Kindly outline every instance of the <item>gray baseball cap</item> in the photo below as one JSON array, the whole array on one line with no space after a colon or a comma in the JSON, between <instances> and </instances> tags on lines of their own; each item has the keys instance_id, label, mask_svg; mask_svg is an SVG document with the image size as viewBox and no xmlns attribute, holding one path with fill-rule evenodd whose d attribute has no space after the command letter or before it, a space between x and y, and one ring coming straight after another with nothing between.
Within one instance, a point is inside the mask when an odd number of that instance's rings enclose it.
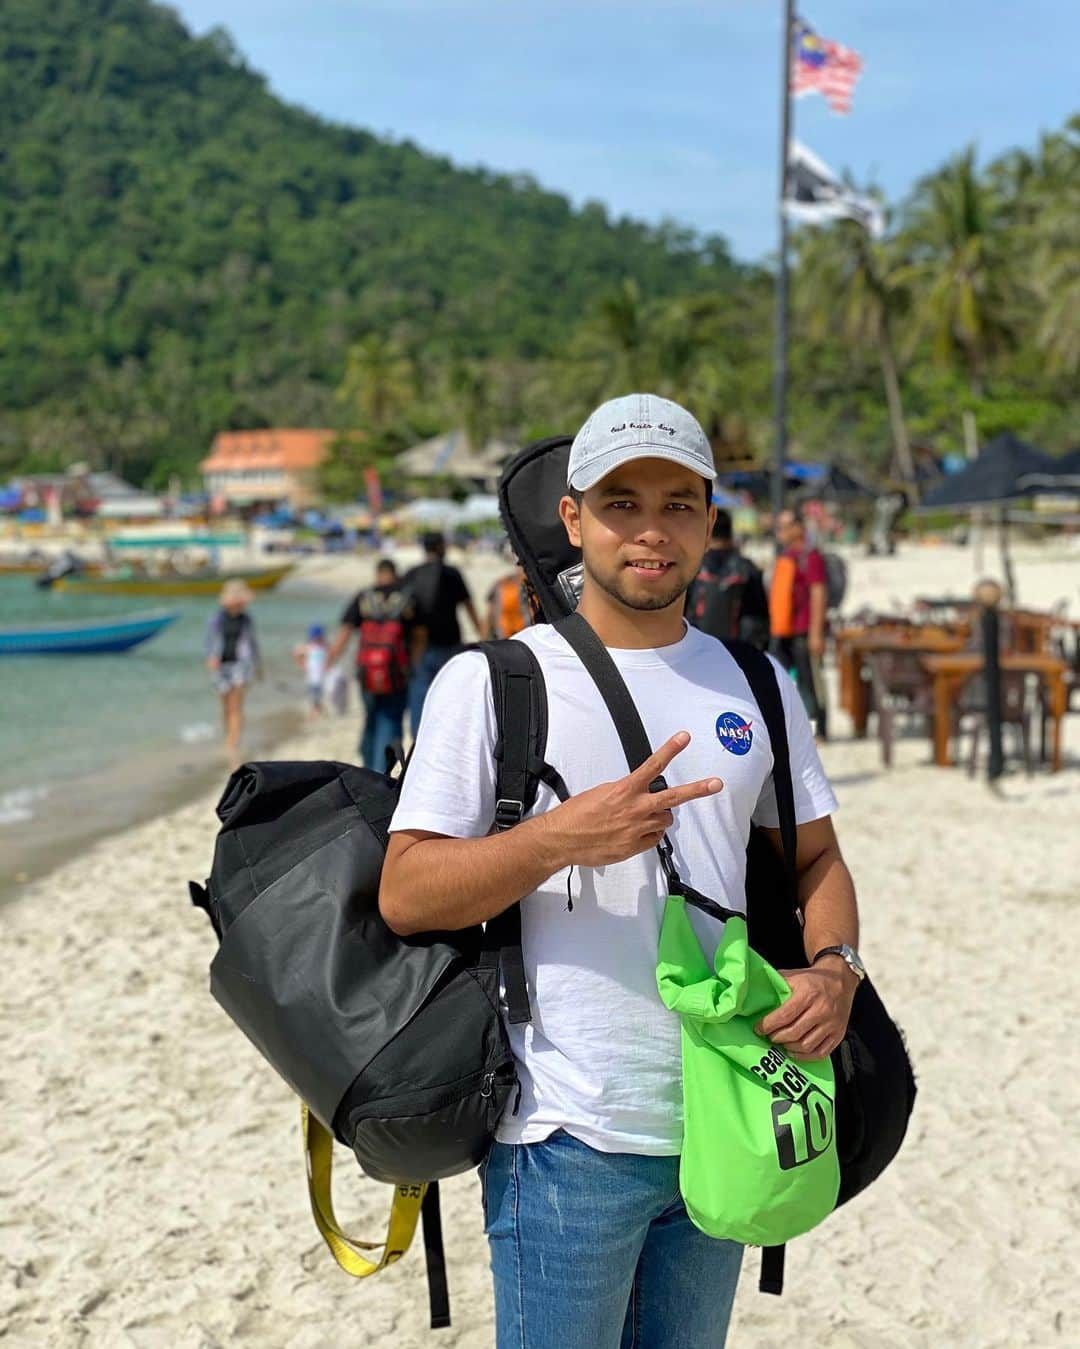
<instances>
[{"instance_id":1,"label":"gray baseball cap","mask_svg":"<svg viewBox=\"0 0 1080 1349\"><path fill-rule=\"evenodd\" d=\"M685 466L711 482L716 476L711 447L699 422L683 407L658 395L635 393L610 400L599 407L590 415L573 440L568 463L567 485L584 492L621 464L641 458L662 458Z\"/></svg>"}]
</instances>

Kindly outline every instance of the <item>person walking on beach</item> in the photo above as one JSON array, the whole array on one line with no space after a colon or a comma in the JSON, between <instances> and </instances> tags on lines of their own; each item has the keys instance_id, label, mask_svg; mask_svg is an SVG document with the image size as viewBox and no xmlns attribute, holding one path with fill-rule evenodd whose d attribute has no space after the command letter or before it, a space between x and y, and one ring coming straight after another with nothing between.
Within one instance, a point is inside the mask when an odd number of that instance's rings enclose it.
<instances>
[{"instance_id":1,"label":"person walking on beach","mask_svg":"<svg viewBox=\"0 0 1080 1349\"><path fill-rule=\"evenodd\" d=\"M462 640L457 611L463 605L477 635L482 633L482 625L467 585L460 571L445 561L445 538L440 534L432 531L421 538L426 560L406 574L405 583L413 598L415 623L418 629L416 659L410 684L408 701L411 731L414 738L418 733L427 693L437 673L458 650Z\"/></svg>"},{"instance_id":2,"label":"person walking on beach","mask_svg":"<svg viewBox=\"0 0 1080 1349\"><path fill-rule=\"evenodd\" d=\"M327 652L327 664L334 666L354 636L358 636L357 679L365 716L358 751L364 766L381 772L386 769L388 749L394 749L402 757L403 726L412 658L409 644L416 638L413 623L413 601L392 560L383 557L376 565L374 586L357 593L343 613L339 629Z\"/></svg>"},{"instance_id":3,"label":"person walking on beach","mask_svg":"<svg viewBox=\"0 0 1080 1349\"><path fill-rule=\"evenodd\" d=\"M232 579L225 582L220 597L220 606L208 623L205 642L206 664L214 678L214 683L221 700L225 745L231 772L240 766L240 744L243 727L244 700L247 687L254 677L261 676L261 659L253 621L246 608L254 596L244 581Z\"/></svg>"},{"instance_id":4,"label":"person walking on beach","mask_svg":"<svg viewBox=\"0 0 1080 1349\"><path fill-rule=\"evenodd\" d=\"M768 605L761 570L740 552L734 540L731 515L727 510L717 508L709 546L697 577L688 591L686 616L692 624L710 635L723 640L738 638L749 642L762 651L767 645L769 636Z\"/></svg>"},{"instance_id":5,"label":"person walking on beach","mask_svg":"<svg viewBox=\"0 0 1080 1349\"><path fill-rule=\"evenodd\" d=\"M822 665L825 647L828 577L825 561L819 550L808 545L805 524L800 514L788 508L777 514L776 537L782 550L774 567L769 599L771 649L785 668L793 673L798 690L820 740L827 739L827 709Z\"/></svg>"},{"instance_id":6,"label":"person walking on beach","mask_svg":"<svg viewBox=\"0 0 1080 1349\"><path fill-rule=\"evenodd\" d=\"M573 441L560 515L571 542L582 549L585 577L578 611L604 643L628 687L656 752L632 773L597 688L566 640L549 625L532 626L516 636L537 654L547 688L549 727L546 756L572 794L564 804L544 785L529 818L506 832L495 832L495 729L487 664L481 652L463 652L436 677L391 830L379 898L384 919L400 934L459 929L492 918L520 899L523 948L532 1022L508 1027L522 1089L481 1169L483 1202L495 1287L498 1349L679 1349L723 1346L742 1255L741 1246L705 1236L689 1219L678 1188L683 1116L679 1021L662 1004L656 986L657 945L667 889L655 846L668 830L681 876L725 905L744 912L745 850L753 821L782 856L768 734L741 670L721 643L684 621L685 591L698 573L713 522L708 493L714 470L709 442L689 412L654 395L634 395L602 405ZM797 1057L822 1058L841 1043L858 980L856 897L830 821L835 803L794 685L781 677L798 824L797 855L807 966L786 973L792 996L761 1023L761 1031ZM695 911L692 920L711 963L723 925ZM662 772L670 786L655 794L649 786Z\"/></svg>"},{"instance_id":7,"label":"person walking on beach","mask_svg":"<svg viewBox=\"0 0 1080 1349\"><path fill-rule=\"evenodd\" d=\"M315 624L309 628L306 641L294 648L294 658L298 666L304 671L305 686L311 716L322 716L327 675L329 669L328 652L323 625Z\"/></svg>"}]
</instances>

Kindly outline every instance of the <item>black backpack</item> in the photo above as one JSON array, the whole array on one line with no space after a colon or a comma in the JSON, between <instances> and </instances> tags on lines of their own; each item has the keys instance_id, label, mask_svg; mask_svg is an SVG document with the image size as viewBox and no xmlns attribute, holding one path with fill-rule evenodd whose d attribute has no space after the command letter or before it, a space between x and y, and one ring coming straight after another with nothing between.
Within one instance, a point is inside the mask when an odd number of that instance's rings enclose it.
<instances>
[{"instance_id":1,"label":"black backpack","mask_svg":"<svg viewBox=\"0 0 1080 1349\"><path fill-rule=\"evenodd\" d=\"M744 592L750 579L752 563L740 556L724 574L714 570L707 556L690 589L685 616L698 629L721 640L738 639Z\"/></svg>"},{"instance_id":2,"label":"black backpack","mask_svg":"<svg viewBox=\"0 0 1080 1349\"><path fill-rule=\"evenodd\" d=\"M565 488L570 437L543 440L522 450L505 468L499 487L501 516L544 616L570 642L594 679L614 720L632 771L652 752L639 715L613 661L587 624L574 613L581 582L580 555L570 546L555 507ZM863 980L856 994L845 1040L832 1055L837 1086L836 1119L841 1178L838 1205L847 1202L877 1178L901 1148L917 1090L902 1034L890 1019L870 979ZM724 644L743 671L767 727L774 754L774 779L783 851L781 859L763 831L752 826L747 852L747 921L750 944L776 968L795 968L806 964L796 878L796 820L785 716L774 667L766 656L748 643L733 641ZM763 1292L781 1293L783 1285L784 1247L764 1250L759 1285ZM690 901L707 908L712 901L690 890L661 851L669 885L679 885Z\"/></svg>"},{"instance_id":3,"label":"black backpack","mask_svg":"<svg viewBox=\"0 0 1080 1349\"><path fill-rule=\"evenodd\" d=\"M212 995L302 1100L314 1221L341 1265L361 1277L400 1259L423 1212L433 1326L449 1324L436 1182L478 1166L518 1086L513 1058L499 1011L500 971L510 1022L528 1021L530 1014L520 947L520 913L516 904L483 928L400 938L385 924L377 908L380 876L401 779L336 762L248 763L232 775L216 810L222 823L208 882L190 885L192 901L208 913L221 944L211 966ZM510 828L532 807L541 777L565 797L561 779L543 764L547 726L543 678L531 650L521 642L482 643L490 668L498 734L496 828ZM340 1231L329 1196L332 1137L351 1148L367 1175L396 1185L389 1231L378 1261Z\"/></svg>"},{"instance_id":4,"label":"black backpack","mask_svg":"<svg viewBox=\"0 0 1080 1349\"><path fill-rule=\"evenodd\" d=\"M828 552L822 554L826 572L826 610L831 613L837 611L842 607L848 589L848 571L846 561L839 554Z\"/></svg>"}]
</instances>

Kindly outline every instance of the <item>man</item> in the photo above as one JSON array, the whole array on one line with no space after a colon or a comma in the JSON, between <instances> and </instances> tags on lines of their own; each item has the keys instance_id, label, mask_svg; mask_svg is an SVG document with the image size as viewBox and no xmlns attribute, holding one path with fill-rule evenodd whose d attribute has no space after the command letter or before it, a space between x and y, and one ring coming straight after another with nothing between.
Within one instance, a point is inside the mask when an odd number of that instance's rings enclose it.
<instances>
[{"instance_id":1,"label":"man","mask_svg":"<svg viewBox=\"0 0 1080 1349\"><path fill-rule=\"evenodd\" d=\"M355 634L359 636L357 663L358 686L365 716L358 749L364 766L381 772L387 768L387 749L393 749L400 757L411 659L408 645L412 636L413 604L392 560L383 557L376 565L375 586L357 593L342 615L338 632L326 653L326 663L328 670L340 657Z\"/></svg>"},{"instance_id":2,"label":"man","mask_svg":"<svg viewBox=\"0 0 1080 1349\"><path fill-rule=\"evenodd\" d=\"M418 733L426 695L435 676L461 645L461 632L457 615L458 606L464 606L477 635L481 634L482 626L467 585L460 571L445 562L445 540L440 533L427 533L421 538L426 560L406 574L405 584L413 598L415 622L419 630L414 667L409 686L408 702L411 728L414 739Z\"/></svg>"},{"instance_id":3,"label":"man","mask_svg":"<svg viewBox=\"0 0 1080 1349\"><path fill-rule=\"evenodd\" d=\"M681 875L728 907L744 911L745 846L754 819L780 849L768 738L745 679L724 647L683 620L684 592L699 570L713 520L707 497L714 472L709 443L691 414L662 398L639 394L613 400L594 412L574 440L560 514L570 540L583 552L584 578L579 610L607 647L629 688L656 752L629 774L620 741L595 685L567 643L547 624L521 632L542 666L549 704L548 758L572 793L564 805L544 786L529 817L512 829L495 834L495 727L486 662L480 652L459 655L437 677L391 831L380 896L381 913L399 934L461 928L491 918L521 899L522 943L532 1010L531 1024L509 1027L521 1085L521 1098L503 1120L482 1172L500 1349L714 1348L724 1343L742 1248L706 1237L689 1221L678 1188L682 1109L679 1022L658 999L655 971L665 889L655 845L667 830ZM797 857L807 952L858 939L854 891L829 819L835 804L794 688L781 678L799 825ZM792 997L762 1022L762 1031L797 1057L824 1057L842 1039L858 977L846 958L827 955L788 976ZM693 920L710 961L722 930L719 922L695 912ZM728 729L735 715L746 729L736 753ZM661 771L671 786L655 795L648 786Z\"/></svg>"},{"instance_id":4,"label":"man","mask_svg":"<svg viewBox=\"0 0 1080 1349\"><path fill-rule=\"evenodd\" d=\"M801 698L821 741L827 738L827 713L822 665L824 655L827 601L827 573L824 558L816 548L808 547L804 521L796 511L785 509L777 515L776 536L782 550L774 567L769 603L772 650L785 668L793 672Z\"/></svg>"},{"instance_id":5,"label":"man","mask_svg":"<svg viewBox=\"0 0 1080 1349\"><path fill-rule=\"evenodd\" d=\"M723 509L716 509L710 544L697 577L688 592L686 616L693 625L717 639L740 638L763 650L768 643L769 629L768 607L761 570L741 553L734 542L731 514Z\"/></svg>"}]
</instances>

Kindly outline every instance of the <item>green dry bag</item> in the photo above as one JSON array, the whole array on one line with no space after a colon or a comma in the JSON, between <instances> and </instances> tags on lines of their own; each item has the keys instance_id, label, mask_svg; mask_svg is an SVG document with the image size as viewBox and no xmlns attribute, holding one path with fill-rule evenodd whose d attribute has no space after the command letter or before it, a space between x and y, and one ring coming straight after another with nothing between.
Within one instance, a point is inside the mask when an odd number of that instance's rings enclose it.
<instances>
[{"instance_id":1,"label":"green dry bag","mask_svg":"<svg viewBox=\"0 0 1080 1349\"><path fill-rule=\"evenodd\" d=\"M787 999L791 990L782 976L748 946L746 920L737 916L727 919L711 972L687 914L683 896L667 898L660 939L657 975L660 998L681 1020L684 1115L684 1137L680 1167L680 1187L687 1211L695 1225L710 1236L764 1246L779 1245L811 1229L835 1208L840 1178L835 1136L833 1071L830 1058L799 1064L753 1029L756 1023Z\"/></svg>"}]
</instances>

